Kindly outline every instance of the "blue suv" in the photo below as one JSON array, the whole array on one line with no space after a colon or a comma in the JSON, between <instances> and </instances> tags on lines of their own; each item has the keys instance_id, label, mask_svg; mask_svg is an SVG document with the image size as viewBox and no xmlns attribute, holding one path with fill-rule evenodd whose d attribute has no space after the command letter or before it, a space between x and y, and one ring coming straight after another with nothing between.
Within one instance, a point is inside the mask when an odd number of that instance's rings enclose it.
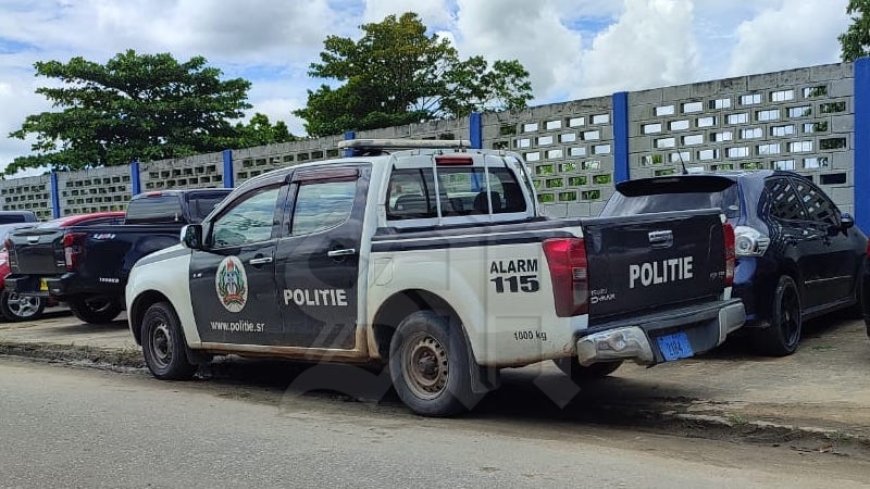
<instances>
[{"instance_id":1,"label":"blue suv","mask_svg":"<svg viewBox=\"0 0 870 489\"><path fill-rule=\"evenodd\" d=\"M602 212L603 216L713 208L719 208L734 227L737 258L733 296L743 299L747 314L747 328L752 336L752 343L761 353L774 356L789 355L797 350L803 321L840 309L851 308L857 317L861 317L865 303L870 303L865 297L864 276L868 252L868 239L856 226L853 217L840 211L828 196L806 177L791 172L767 171L691 174L626 181L616 186L616 191Z\"/></svg>"}]
</instances>

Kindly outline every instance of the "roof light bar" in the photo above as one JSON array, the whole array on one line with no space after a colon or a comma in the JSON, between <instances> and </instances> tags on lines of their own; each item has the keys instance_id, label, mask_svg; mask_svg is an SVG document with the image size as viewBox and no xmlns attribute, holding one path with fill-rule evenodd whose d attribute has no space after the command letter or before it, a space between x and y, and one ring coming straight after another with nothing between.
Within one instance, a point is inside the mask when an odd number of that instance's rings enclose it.
<instances>
[{"instance_id":1,"label":"roof light bar","mask_svg":"<svg viewBox=\"0 0 870 489\"><path fill-rule=\"evenodd\" d=\"M364 149L362 148L388 149L471 149L471 144L470 140L461 139L451 140L426 140L404 139L352 139L338 142L338 149Z\"/></svg>"}]
</instances>

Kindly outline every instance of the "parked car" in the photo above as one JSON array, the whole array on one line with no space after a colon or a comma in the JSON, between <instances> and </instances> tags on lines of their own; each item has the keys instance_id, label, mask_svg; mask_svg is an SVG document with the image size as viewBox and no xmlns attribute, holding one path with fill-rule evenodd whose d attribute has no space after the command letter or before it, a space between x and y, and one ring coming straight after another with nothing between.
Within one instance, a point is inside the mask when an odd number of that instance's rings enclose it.
<instances>
[{"instance_id":1,"label":"parked car","mask_svg":"<svg viewBox=\"0 0 870 489\"><path fill-rule=\"evenodd\" d=\"M781 171L755 171L727 173L672 176L621 182L601 214L606 217L707 208L721 209L735 227L737 260L733 295L742 299L747 311L746 331L753 335L753 344L764 354L779 356L792 354L798 347L804 321L840 309L851 308L859 318L869 288L862 287L868 252L868 240L849 214L841 212L829 197L810 180L797 174Z\"/></svg>"},{"instance_id":2,"label":"parked car","mask_svg":"<svg viewBox=\"0 0 870 489\"><path fill-rule=\"evenodd\" d=\"M442 416L468 409L487 390L497 386L497 369L554 359L576 382L610 374L626 359L647 365L679 360L712 349L744 323L744 305L729 296L734 264L733 232L716 209L591 219L549 220L539 215L531 179L519 154L500 151L455 149L450 141L354 141L367 155L306 164L273 171L244 182L203 223L186 226L182 244L142 258L131 272L126 294L130 327L151 372L160 379L185 379L214 354L241 354L340 362L387 363L401 401L419 414Z\"/></svg>"},{"instance_id":3,"label":"parked car","mask_svg":"<svg viewBox=\"0 0 870 489\"><path fill-rule=\"evenodd\" d=\"M123 222L119 224L80 225L57 227L40 227L16 232L7 240L12 274L6 280L7 289L22 295L43 297L65 302L80 320L91 323L103 323L113 320L122 311L124 304L124 290L129 272L138 259L156 251L178 243L180 229L187 224L200 222L231 190L225 189L198 189L152 192L138 195L130 201Z\"/></svg>"},{"instance_id":4,"label":"parked car","mask_svg":"<svg viewBox=\"0 0 870 489\"><path fill-rule=\"evenodd\" d=\"M61 229L66 227L117 223L123 221L124 212L100 212L98 213L84 214L67 216L43 223L28 222L13 224L0 225L0 243L4 243L4 247L0 251L0 302L0 314L8 321L19 321L38 318L43 312L45 308L57 305L55 300L34 295L24 295L5 289L5 279L11 272L8 260L8 252L5 247L6 241L11 233L23 228L52 229Z\"/></svg>"},{"instance_id":5,"label":"parked car","mask_svg":"<svg viewBox=\"0 0 870 489\"><path fill-rule=\"evenodd\" d=\"M20 223L36 223L38 220L34 212L30 211L0 211L0 225Z\"/></svg>"}]
</instances>

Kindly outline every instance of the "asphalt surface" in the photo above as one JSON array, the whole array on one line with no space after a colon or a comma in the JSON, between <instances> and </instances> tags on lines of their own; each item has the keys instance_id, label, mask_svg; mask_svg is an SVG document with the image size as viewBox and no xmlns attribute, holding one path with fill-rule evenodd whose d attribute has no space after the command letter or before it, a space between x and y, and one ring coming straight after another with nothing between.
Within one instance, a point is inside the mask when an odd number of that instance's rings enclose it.
<instances>
[{"instance_id":1,"label":"asphalt surface","mask_svg":"<svg viewBox=\"0 0 870 489\"><path fill-rule=\"evenodd\" d=\"M41 364L0 358L0 487L423 487L427 488L500 487L605 487L660 488L689 487L722 488L785 487L789 488L866 487L870 466L866 460L821 453L647 434L630 430L604 428L576 422L482 420L472 417L442 420L417 418L400 407L279 393L263 388L209 382L167 383L137 373L122 374Z\"/></svg>"}]
</instances>

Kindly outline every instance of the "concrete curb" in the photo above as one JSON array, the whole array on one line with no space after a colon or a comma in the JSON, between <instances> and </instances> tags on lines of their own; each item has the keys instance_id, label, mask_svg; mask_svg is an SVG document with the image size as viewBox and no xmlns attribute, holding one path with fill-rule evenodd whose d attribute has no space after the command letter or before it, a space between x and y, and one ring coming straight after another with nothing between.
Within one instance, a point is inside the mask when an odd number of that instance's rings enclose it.
<instances>
[{"instance_id":1,"label":"concrete curb","mask_svg":"<svg viewBox=\"0 0 870 489\"><path fill-rule=\"evenodd\" d=\"M144 369L145 365L141 353L137 350L104 349L86 346L53 344L47 343L23 343L4 341L0 340L0 355L18 356L48 361L105 368Z\"/></svg>"}]
</instances>

